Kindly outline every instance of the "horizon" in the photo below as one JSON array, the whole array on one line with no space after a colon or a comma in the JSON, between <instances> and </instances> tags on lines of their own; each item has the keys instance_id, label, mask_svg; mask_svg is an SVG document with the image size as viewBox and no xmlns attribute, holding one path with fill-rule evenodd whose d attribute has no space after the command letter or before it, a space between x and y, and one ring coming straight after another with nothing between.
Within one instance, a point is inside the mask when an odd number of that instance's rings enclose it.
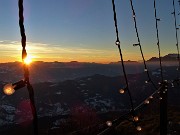
<instances>
[{"instance_id":1,"label":"horizon","mask_svg":"<svg viewBox=\"0 0 180 135\"><path fill-rule=\"evenodd\" d=\"M117 63L121 64L121 61L116 61L106 62L102 62L88 61L90 62L86 61L79 61L75 60L69 61L55 61L57 60L53 61L49 61L37 60L32 60L31 64L32 63L40 62L44 63L42 62L47 63L88 63L95 64L93 63L98 64L108 64ZM17 63L15 62L20 63L24 63L20 60L18 61L14 61L0 62L0 64L9 63ZM153 58L160 59L157 57L152 57L148 59L147 58L146 62L153 62L157 63L155 62L159 63L159 61L150 60ZM124 60L124 62L130 62L143 63L143 61L141 60L136 61L134 60ZM173 55L179 55L176 53L171 53L167 54L163 56L160 57L163 58L166 56ZM172 60L167 61L166 59L166 62L177 62L176 60L172 61ZM172 58L174 58L173 56Z\"/></svg>"}]
</instances>

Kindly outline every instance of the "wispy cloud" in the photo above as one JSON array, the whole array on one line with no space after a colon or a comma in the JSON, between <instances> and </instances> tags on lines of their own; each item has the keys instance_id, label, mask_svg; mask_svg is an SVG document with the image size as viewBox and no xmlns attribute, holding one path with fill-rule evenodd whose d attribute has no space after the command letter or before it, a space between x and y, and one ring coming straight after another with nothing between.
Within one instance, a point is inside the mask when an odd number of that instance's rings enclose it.
<instances>
[{"instance_id":1,"label":"wispy cloud","mask_svg":"<svg viewBox=\"0 0 180 135\"><path fill-rule=\"evenodd\" d=\"M40 59L45 61L48 59L52 59L62 61L70 60L89 61L105 61L108 57L108 59L111 58L111 59L116 57L116 51L110 50L99 50L91 48L79 48L73 47L69 48L65 48L64 45L56 45L41 43L27 42L27 48L28 54L32 55L36 60ZM22 46L21 48L21 43L17 41L0 41L0 49L1 47L0 53L2 57L10 56L16 59L17 60L21 58L21 52Z\"/></svg>"}]
</instances>

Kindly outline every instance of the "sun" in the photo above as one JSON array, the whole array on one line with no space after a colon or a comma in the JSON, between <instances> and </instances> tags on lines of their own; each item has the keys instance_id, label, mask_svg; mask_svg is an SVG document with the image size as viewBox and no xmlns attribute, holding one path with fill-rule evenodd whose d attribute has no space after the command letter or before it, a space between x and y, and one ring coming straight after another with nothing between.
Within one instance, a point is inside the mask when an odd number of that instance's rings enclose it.
<instances>
[{"instance_id":1,"label":"sun","mask_svg":"<svg viewBox=\"0 0 180 135\"><path fill-rule=\"evenodd\" d=\"M26 65L30 65L28 64L32 63L32 57L31 56L27 56L24 60L24 62Z\"/></svg>"}]
</instances>

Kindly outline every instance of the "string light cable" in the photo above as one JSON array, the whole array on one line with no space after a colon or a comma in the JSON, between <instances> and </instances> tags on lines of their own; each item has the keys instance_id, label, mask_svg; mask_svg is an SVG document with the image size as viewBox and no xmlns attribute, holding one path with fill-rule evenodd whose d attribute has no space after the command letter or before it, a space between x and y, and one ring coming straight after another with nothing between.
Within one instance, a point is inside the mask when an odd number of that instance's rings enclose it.
<instances>
[{"instance_id":1,"label":"string light cable","mask_svg":"<svg viewBox=\"0 0 180 135\"><path fill-rule=\"evenodd\" d=\"M150 82L157 91L157 86L155 84L152 80L150 76L149 72L147 68L146 59L145 61L144 55L141 44L138 31L137 25L136 16L133 4L132 0L130 0L131 8L133 13L133 17L135 29L138 42L138 43L132 45L135 46L139 46L140 52L143 60L144 68L145 73L146 72L148 79L148 80L144 82L146 83Z\"/></svg>"},{"instance_id":2,"label":"string light cable","mask_svg":"<svg viewBox=\"0 0 180 135\"><path fill-rule=\"evenodd\" d=\"M157 18L157 13L156 4L156 0L154 0L154 12L156 24L156 32L157 42L158 50L159 58L160 68L161 82L163 82L164 81L163 76L163 72L162 63L161 54L160 45L159 34L158 23L160 20L161 19Z\"/></svg>"},{"instance_id":3,"label":"string light cable","mask_svg":"<svg viewBox=\"0 0 180 135\"><path fill-rule=\"evenodd\" d=\"M175 5L175 1L174 0L172 1L173 7L173 12L172 12L174 19L175 35L176 39L176 47L178 55L177 53L178 66L177 69L178 73L177 78L179 81L180 77L179 79L180 75L180 58L179 45L178 32L179 29L177 25L176 11Z\"/></svg>"},{"instance_id":4,"label":"string light cable","mask_svg":"<svg viewBox=\"0 0 180 135\"><path fill-rule=\"evenodd\" d=\"M29 77L29 72L28 65L24 63L25 60L27 56L26 45L26 38L24 25L24 21L23 10L24 10L23 5L23 0L19 0L18 4L19 6L19 24L21 37L22 49L22 58L24 70L24 79L26 80L24 80L27 86L28 92L29 92L30 104L32 112L33 117L34 133L36 135L38 135L38 122L37 113L35 105L34 96L34 91L32 85L30 84Z\"/></svg>"},{"instance_id":5,"label":"string light cable","mask_svg":"<svg viewBox=\"0 0 180 135\"><path fill-rule=\"evenodd\" d=\"M17 82L12 84L10 83L5 85L3 89L4 93L7 95L11 95L16 91L26 86L27 86L28 91L29 95L31 111L32 111L33 121L34 131L34 135L38 135L38 121L36 108L34 98L34 91L32 85L30 84L29 77L29 71L28 64L26 62L27 57L26 44L26 38L24 25L24 21L23 10L24 12L23 4L23 0L19 0L18 2L19 12L19 24L21 37L22 51L22 58L24 73L24 79L21 80Z\"/></svg>"},{"instance_id":6,"label":"string light cable","mask_svg":"<svg viewBox=\"0 0 180 135\"><path fill-rule=\"evenodd\" d=\"M179 6L179 10L180 8L180 0L178 0ZM180 14L180 10L178 14L179 16ZM179 24L179 26L180 26L180 25Z\"/></svg>"},{"instance_id":7,"label":"string light cable","mask_svg":"<svg viewBox=\"0 0 180 135\"><path fill-rule=\"evenodd\" d=\"M134 107L131 93L129 89L129 86L126 72L124 64L123 56L120 43L119 37L119 33L117 23L116 11L115 4L114 0L112 0L113 11L114 15L114 20L116 35L116 41L115 43L118 47L119 52L122 66L123 72L124 77L126 85L125 89L120 89L120 93L124 93L124 91L127 91L128 93L131 105L131 110L132 118L134 119L136 116L134 111ZM135 121L134 120L134 124L137 128L137 125Z\"/></svg>"},{"instance_id":8,"label":"string light cable","mask_svg":"<svg viewBox=\"0 0 180 135\"><path fill-rule=\"evenodd\" d=\"M163 94L167 92L168 83L169 83L168 81L163 79L162 65L159 40L158 22L159 21L161 20L157 18L156 4L154 0L154 7L156 23L157 41L158 41L157 44L158 48L160 65L161 73L161 78L162 82L159 82L159 86L158 89L153 82L152 83L153 85L156 89L156 91L151 94L147 98L134 108L134 105L133 108L133 112L134 114L142 109L146 106L149 105L154 98L158 96L155 95L158 94L159 100L162 100L161 94ZM112 121L108 121L102 125L106 124L106 128L97 135L104 135L112 129L119 125L122 120L127 120L131 122L136 122L140 120L139 119L138 116L135 116L133 120L133 121L131 119L127 119L128 117L132 117L132 110L130 110L128 114L127 112L126 114L119 117L119 118ZM118 47L120 54L120 56L122 64L124 76L127 84L128 84L128 80L127 79L125 70L124 63L120 46L120 42L119 37L117 23L116 13L114 0L112 0L113 10L114 14L114 18L116 33L117 41L116 39L116 44ZM140 46L140 49L144 64L145 70L147 72L148 78L152 81L151 79L148 72L142 49L140 42L139 36L138 34L136 22L135 13L132 2L132 0L131 1L131 5L133 13L133 17L134 19L136 32L138 39L138 44L134 44L134 46ZM140 131L143 129L135 123L136 127L137 130ZM121 88L120 93L124 93L125 91L123 88L122 90ZM126 86L126 90L129 90L127 88Z\"/></svg>"},{"instance_id":9,"label":"string light cable","mask_svg":"<svg viewBox=\"0 0 180 135\"><path fill-rule=\"evenodd\" d=\"M163 91L165 94L166 90L165 88L167 87L167 81L165 80L164 82L160 84L159 88L144 100L138 105L134 108L135 113L136 112L140 112L141 110L152 102L152 100L156 98L157 100L157 97L159 97L158 100L161 100L162 98L163 97L155 96L160 94L160 91L165 90ZM138 116L134 117L134 120L133 121L130 119L127 118L131 117L131 110L130 112L123 115L116 119L111 122L112 121L108 121L112 124L108 124L110 125L109 127L107 123L106 123L108 127L106 128L97 135L106 135L109 131L110 133L111 129L116 128L119 124L125 120L130 121L128 122L133 122L133 124L135 120L137 124L138 121L139 123L139 118ZM142 130L141 126L137 125L136 124L136 129L137 131L141 131Z\"/></svg>"}]
</instances>

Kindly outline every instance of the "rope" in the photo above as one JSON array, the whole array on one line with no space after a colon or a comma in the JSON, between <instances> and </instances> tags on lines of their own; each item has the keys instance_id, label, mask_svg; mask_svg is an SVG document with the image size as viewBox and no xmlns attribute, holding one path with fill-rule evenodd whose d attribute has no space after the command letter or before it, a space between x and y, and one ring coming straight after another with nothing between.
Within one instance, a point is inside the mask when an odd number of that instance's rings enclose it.
<instances>
[{"instance_id":1,"label":"rope","mask_svg":"<svg viewBox=\"0 0 180 135\"><path fill-rule=\"evenodd\" d=\"M117 21L116 12L114 0L112 0L113 10L114 15L114 19L116 34L116 39L117 37L116 42L116 44L118 47L119 52L122 66L123 70L123 72L126 84L126 89L128 92L128 93L130 100L132 112L133 114L132 113L133 117L135 115L134 112L134 107L131 93L129 89L129 86L126 72L124 64L123 56L120 45L119 35L118 32L119 34L118 30Z\"/></svg>"},{"instance_id":2,"label":"rope","mask_svg":"<svg viewBox=\"0 0 180 135\"><path fill-rule=\"evenodd\" d=\"M34 91L32 86L29 81L29 71L28 66L24 63L24 59L27 57L26 44L26 38L24 24L23 9L24 11L23 6L23 0L19 0L18 4L19 6L19 24L21 37L22 51L22 60L24 64L23 66L24 68L24 75L25 81L27 85L28 93L29 91L30 104L32 112L33 118L34 131L34 135L38 135L38 122L37 113L34 100Z\"/></svg>"},{"instance_id":3,"label":"rope","mask_svg":"<svg viewBox=\"0 0 180 135\"><path fill-rule=\"evenodd\" d=\"M143 52L140 40L138 31L137 26L137 24L135 12L133 5L132 0L130 0L131 8L133 13L133 17L135 28L137 38L138 42L137 44L133 44L133 46L139 46L141 55L143 60L144 67L144 71L147 73L148 81L149 82L151 82L154 88L157 90L157 88L155 84L154 83L151 78L148 70L147 67Z\"/></svg>"},{"instance_id":4,"label":"rope","mask_svg":"<svg viewBox=\"0 0 180 135\"><path fill-rule=\"evenodd\" d=\"M159 17L158 19L157 17L157 13L156 4L156 0L154 0L154 11L156 23L156 29L157 43L158 48L159 60L160 64L161 76L161 81L162 83L164 79L163 78L163 74L162 63L161 54L160 47L159 34L158 25L158 21L160 21Z\"/></svg>"}]
</instances>

